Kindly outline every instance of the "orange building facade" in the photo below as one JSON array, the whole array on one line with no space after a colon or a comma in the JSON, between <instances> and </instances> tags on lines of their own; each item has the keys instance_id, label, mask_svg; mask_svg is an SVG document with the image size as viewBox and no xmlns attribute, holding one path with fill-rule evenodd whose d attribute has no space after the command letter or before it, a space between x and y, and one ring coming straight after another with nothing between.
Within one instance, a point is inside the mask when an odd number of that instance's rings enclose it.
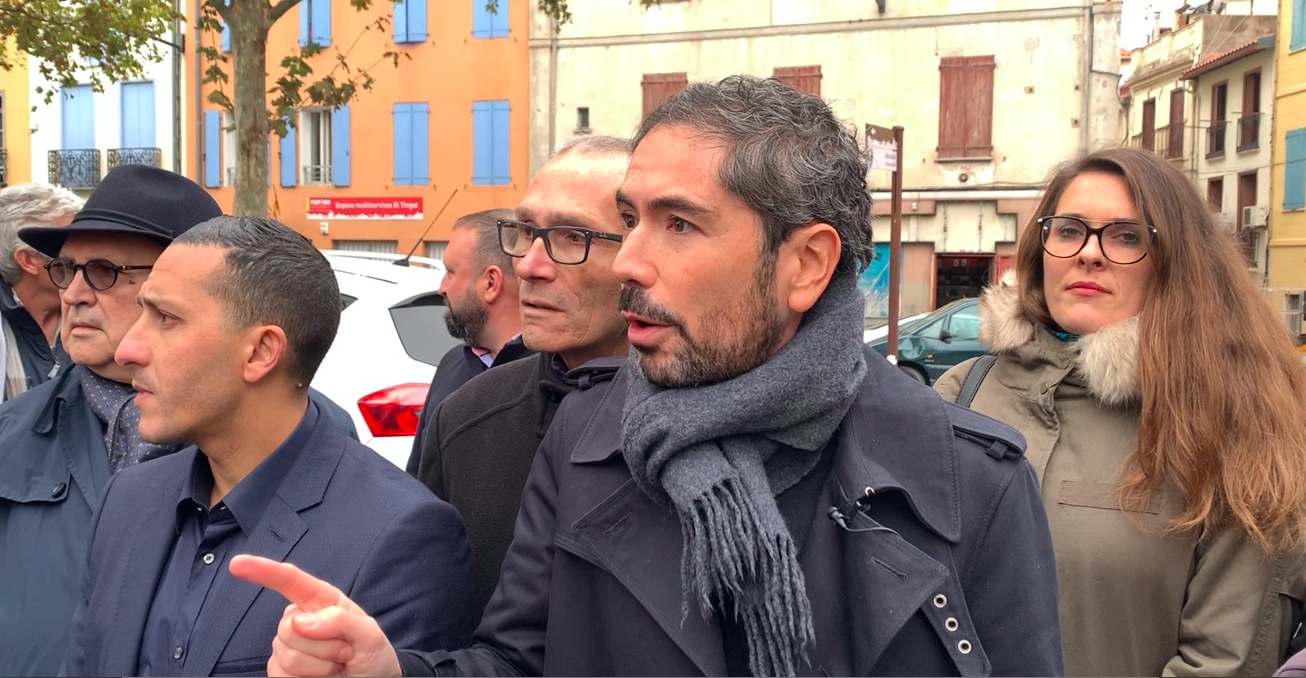
<instances>
[{"instance_id":1,"label":"orange building facade","mask_svg":"<svg viewBox=\"0 0 1306 678\"><path fill-rule=\"evenodd\" d=\"M415 0L374 2L370 10L356 11L347 0L302 0L270 29L267 51L270 88L281 72L280 60L310 40L324 44L323 52L309 60L316 78L330 71L340 53L346 52L353 68L373 64L389 49L401 53L397 68L384 61L370 69L376 82L347 106L335 110L306 108L299 112L296 129L285 138L270 136L270 215L310 237L318 247L440 256L454 221L461 215L486 209L515 206L524 193L529 174L528 0L498 0L498 14L485 12L485 0ZM185 170L229 212L234 198L235 137L225 111L205 101L213 85L196 86L196 49L187 50ZM203 42L228 48L227 35L204 34ZM373 25L382 16L392 19L383 36ZM188 24L194 26L194 2L188 2ZM448 200L448 206L438 220L431 222ZM209 67L201 55L200 70Z\"/></svg>"}]
</instances>

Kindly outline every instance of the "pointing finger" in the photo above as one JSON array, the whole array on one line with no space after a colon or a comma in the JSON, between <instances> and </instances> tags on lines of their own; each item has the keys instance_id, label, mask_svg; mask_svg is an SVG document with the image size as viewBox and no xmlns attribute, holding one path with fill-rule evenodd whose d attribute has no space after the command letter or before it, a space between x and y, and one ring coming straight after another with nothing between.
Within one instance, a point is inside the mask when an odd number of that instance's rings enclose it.
<instances>
[{"instance_id":1,"label":"pointing finger","mask_svg":"<svg viewBox=\"0 0 1306 678\"><path fill-rule=\"evenodd\" d=\"M233 575L252 584L273 590L285 597L289 602L305 612L314 612L332 606L337 606L351 611L356 609L350 600L335 587L304 572L292 564L283 563L260 557L243 554L235 556L230 562L229 570Z\"/></svg>"}]
</instances>

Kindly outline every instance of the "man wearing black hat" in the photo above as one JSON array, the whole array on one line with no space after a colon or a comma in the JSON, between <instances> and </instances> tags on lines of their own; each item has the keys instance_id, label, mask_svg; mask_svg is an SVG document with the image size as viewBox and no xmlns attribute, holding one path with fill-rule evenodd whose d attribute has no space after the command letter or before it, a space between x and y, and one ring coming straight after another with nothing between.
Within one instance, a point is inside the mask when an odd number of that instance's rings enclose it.
<instances>
[{"instance_id":1,"label":"man wearing black hat","mask_svg":"<svg viewBox=\"0 0 1306 678\"><path fill-rule=\"evenodd\" d=\"M45 266L51 280L61 291L63 347L76 367L0 406L0 676L55 675L67 646L68 627L77 604L81 570L93 512L111 475L123 467L172 453L183 446L153 444L140 439L130 371L113 361L119 343L141 314L136 294L165 246L194 225L223 214L218 205L202 188L180 175L152 167L132 165L113 168L70 224L61 228L25 228L18 232L22 241L53 259ZM352 423L342 410L319 396L315 400L326 415L353 433Z\"/></svg>"}]
</instances>

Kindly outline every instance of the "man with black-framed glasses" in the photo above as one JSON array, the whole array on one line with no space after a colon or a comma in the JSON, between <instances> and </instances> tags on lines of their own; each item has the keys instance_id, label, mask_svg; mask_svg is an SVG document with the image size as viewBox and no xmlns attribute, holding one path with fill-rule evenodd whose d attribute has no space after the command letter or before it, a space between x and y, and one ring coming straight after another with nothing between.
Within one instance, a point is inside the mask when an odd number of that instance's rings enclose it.
<instances>
[{"instance_id":1,"label":"man with black-framed glasses","mask_svg":"<svg viewBox=\"0 0 1306 678\"><path fill-rule=\"evenodd\" d=\"M478 620L499 578L500 567L512 538L520 497L538 446L566 393L611 379L628 351L627 325L619 313L620 285L612 271L612 262L620 249L624 228L615 206L615 192L625 173L628 156L626 140L602 136L583 136L565 146L534 177L512 218L497 219L498 244L505 256L512 257L520 288L522 343L540 355L489 370L475 377L424 416L427 427L420 454L410 461L409 469L438 496L454 505L464 520L473 556L474 612Z\"/></svg>"},{"instance_id":2,"label":"man with black-framed glasses","mask_svg":"<svg viewBox=\"0 0 1306 678\"><path fill-rule=\"evenodd\" d=\"M27 246L50 258L44 272L60 292L62 345L74 366L0 406L0 616L0 676L54 675L58 672L68 642L68 628L77 604L83 556L90 533L92 513L113 473L122 468L174 452L183 446L154 444L140 438L130 370L113 361L119 343L142 313L136 295L158 256L172 240L199 223L222 214L220 207L200 186L178 174L152 167L131 165L112 168L68 226L22 228L18 235ZM324 414L351 433L353 423L342 409L314 394Z\"/></svg>"}]
</instances>

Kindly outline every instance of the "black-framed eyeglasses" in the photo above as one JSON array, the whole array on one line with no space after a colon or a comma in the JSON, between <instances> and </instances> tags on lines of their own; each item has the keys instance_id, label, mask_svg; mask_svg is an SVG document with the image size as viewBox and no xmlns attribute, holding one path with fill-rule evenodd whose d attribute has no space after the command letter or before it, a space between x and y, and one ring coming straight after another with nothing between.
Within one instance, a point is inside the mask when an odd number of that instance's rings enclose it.
<instances>
[{"instance_id":1,"label":"black-framed eyeglasses","mask_svg":"<svg viewBox=\"0 0 1306 678\"><path fill-rule=\"evenodd\" d=\"M596 239L619 243L623 242L625 236L569 226L542 228L525 223L511 220L497 220L500 247L503 252L512 257L524 257L529 251L535 239L543 236L546 253L555 262L562 265L576 265L584 263L588 257L591 243Z\"/></svg>"},{"instance_id":2,"label":"black-framed eyeglasses","mask_svg":"<svg viewBox=\"0 0 1306 678\"><path fill-rule=\"evenodd\" d=\"M98 291L106 291L116 283L120 272L152 269L152 266L122 266L103 259L94 259L78 265L68 258L59 257L53 259L44 266L52 283L59 289L68 289L76 275L77 271L81 269L84 280L91 289Z\"/></svg>"},{"instance_id":3,"label":"black-framed eyeglasses","mask_svg":"<svg viewBox=\"0 0 1306 678\"><path fill-rule=\"evenodd\" d=\"M1112 221L1099 228L1093 228L1082 218L1070 216L1046 216L1035 221L1040 225L1043 249L1049 255L1058 258L1070 258L1079 254L1090 238L1096 235L1099 241L1099 249L1107 260L1122 265L1137 263L1147 256L1150 247L1156 236L1156 229L1149 225L1131 221Z\"/></svg>"}]
</instances>

